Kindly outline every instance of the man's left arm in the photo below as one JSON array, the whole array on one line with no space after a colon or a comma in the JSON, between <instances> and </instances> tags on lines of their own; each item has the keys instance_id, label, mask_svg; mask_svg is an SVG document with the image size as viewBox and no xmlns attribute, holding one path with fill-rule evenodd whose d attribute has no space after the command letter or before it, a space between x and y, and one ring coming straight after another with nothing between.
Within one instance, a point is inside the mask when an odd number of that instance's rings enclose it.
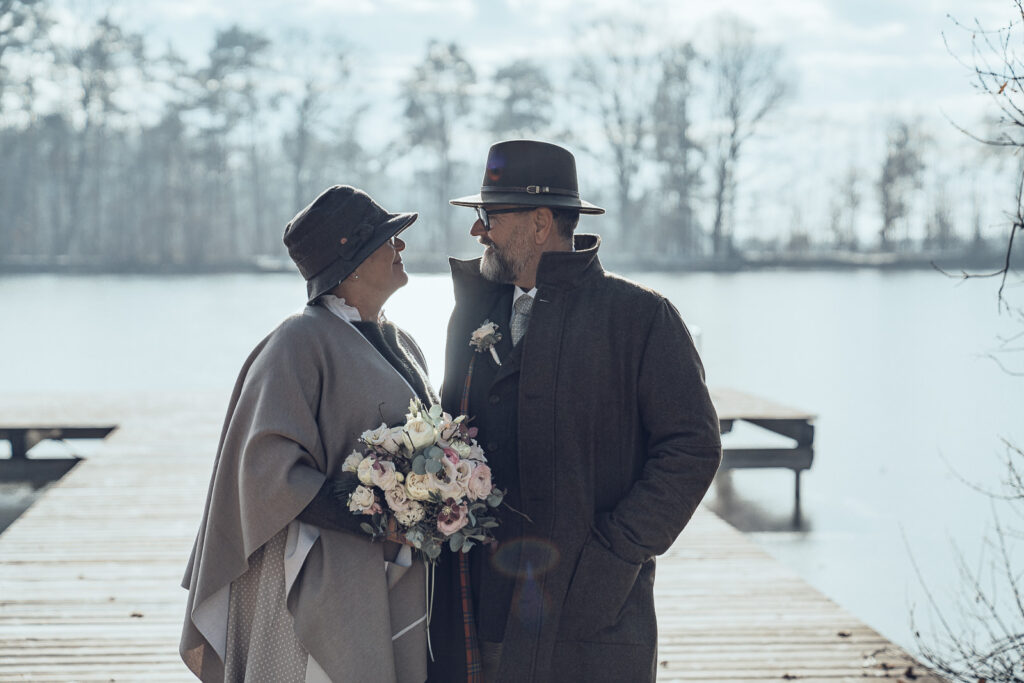
<instances>
[{"instance_id":1,"label":"man's left arm","mask_svg":"<svg viewBox=\"0 0 1024 683\"><path fill-rule=\"evenodd\" d=\"M638 384L639 413L647 439L647 451L641 474L626 495L611 512L600 515L595 521L597 534L613 553L624 560L638 564L667 550L687 523L710 486L721 460L721 446L719 422L705 383L703 368L691 337L675 307L663 299L650 325L640 365Z\"/></svg>"}]
</instances>

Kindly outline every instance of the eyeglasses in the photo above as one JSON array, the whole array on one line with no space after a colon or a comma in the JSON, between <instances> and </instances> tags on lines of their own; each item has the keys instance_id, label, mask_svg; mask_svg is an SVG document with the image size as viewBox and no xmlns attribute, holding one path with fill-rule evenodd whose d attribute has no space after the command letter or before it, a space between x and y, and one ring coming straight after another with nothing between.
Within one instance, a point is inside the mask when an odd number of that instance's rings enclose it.
<instances>
[{"instance_id":1,"label":"eyeglasses","mask_svg":"<svg viewBox=\"0 0 1024 683\"><path fill-rule=\"evenodd\" d=\"M478 205L475 209L485 231L491 231L490 218L488 217L496 215L534 211L538 207L520 207L501 209L487 209Z\"/></svg>"}]
</instances>

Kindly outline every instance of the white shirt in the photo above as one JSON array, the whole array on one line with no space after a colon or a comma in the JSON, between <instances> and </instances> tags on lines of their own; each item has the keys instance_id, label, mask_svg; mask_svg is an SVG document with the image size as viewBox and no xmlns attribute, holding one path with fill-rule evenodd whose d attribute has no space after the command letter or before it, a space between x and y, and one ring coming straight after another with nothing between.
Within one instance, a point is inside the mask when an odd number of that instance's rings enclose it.
<instances>
[{"instance_id":1,"label":"white shirt","mask_svg":"<svg viewBox=\"0 0 1024 683\"><path fill-rule=\"evenodd\" d=\"M351 322L360 321L361 316L357 308L347 304L344 298L337 297L332 294L322 294L319 301L332 313L343 320Z\"/></svg>"}]
</instances>

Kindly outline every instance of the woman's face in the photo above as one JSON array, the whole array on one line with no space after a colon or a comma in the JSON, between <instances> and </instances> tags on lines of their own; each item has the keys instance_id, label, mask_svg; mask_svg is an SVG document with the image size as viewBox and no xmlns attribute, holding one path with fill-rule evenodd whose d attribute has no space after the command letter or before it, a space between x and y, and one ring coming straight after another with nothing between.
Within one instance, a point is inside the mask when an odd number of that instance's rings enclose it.
<instances>
[{"instance_id":1,"label":"woman's face","mask_svg":"<svg viewBox=\"0 0 1024 683\"><path fill-rule=\"evenodd\" d=\"M387 241L376 250L357 268L356 272L359 276L360 285L368 290L379 293L385 299L408 282L408 276L404 270L401 254L406 245L403 240L396 236Z\"/></svg>"}]
</instances>

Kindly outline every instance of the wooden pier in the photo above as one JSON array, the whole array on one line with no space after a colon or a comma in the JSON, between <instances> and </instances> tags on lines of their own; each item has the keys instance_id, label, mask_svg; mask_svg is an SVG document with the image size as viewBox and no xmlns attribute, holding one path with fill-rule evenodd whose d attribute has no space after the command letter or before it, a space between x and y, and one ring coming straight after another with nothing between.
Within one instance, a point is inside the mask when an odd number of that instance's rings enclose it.
<instances>
[{"instance_id":1,"label":"wooden pier","mask_svg":"<svg viewBox=\"0 0 1024 683\"><path fill-rule=\"evenodd\" d=\"M119 424L119 429L0 536L0 681L194 681L178 657L177 648L186 597L179 584L199 520L227 396L150 396L113 399L0 396L0 422L25 424L60 416L62 421ZM908 666L917 681L936 681L902 651L833 603L712 513L700 510L673 548L658 562L656 596L659 619L659 681L852 680L880 677L909 680Z\"/></svg>"}]
</instances>

